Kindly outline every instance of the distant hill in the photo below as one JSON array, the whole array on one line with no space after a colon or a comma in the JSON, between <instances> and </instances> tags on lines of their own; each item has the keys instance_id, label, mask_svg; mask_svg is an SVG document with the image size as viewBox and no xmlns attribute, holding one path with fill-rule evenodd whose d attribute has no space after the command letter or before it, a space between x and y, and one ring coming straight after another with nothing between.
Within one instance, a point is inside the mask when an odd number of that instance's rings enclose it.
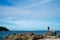
<instances>
[{"instance_id":1,"label":"distant hill","mask_svg":"<svg viewBox=\"0 0 60 40\"><path fill-rule=\"evenodd\" d=\"M4 27L0 26L0 31L8 31L10 30Z\"/></svg>"}]
</instances>

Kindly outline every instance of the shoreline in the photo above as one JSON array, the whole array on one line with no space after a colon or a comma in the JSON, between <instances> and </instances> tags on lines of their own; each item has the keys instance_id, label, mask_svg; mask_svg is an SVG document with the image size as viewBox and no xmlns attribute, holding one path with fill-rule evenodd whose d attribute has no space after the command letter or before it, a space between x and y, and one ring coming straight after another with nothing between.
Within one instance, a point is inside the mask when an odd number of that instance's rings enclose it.
<instances>
[{"instance_id":1,"label":"shoreline","mask_svg":"<svg viewBox=\"0 0 60 40\"><path fill-rule=\"evenodd\" d=\"M54 30L50 30L49 26L48 28L48 29L47 33L46 30L44 35L43 33L45 32L40 31L42 32L42 34L39 32L40 33L36 32L36 33L32 31L31 33L31 31L29 32L26 31L25 33L24 30L21 34L19 31L17 35L16 32L13 32L13 34L9 33L8 35L3 38L3 40L60 40L60 34L59 36L55 30L53 31ZM8 32L7 31L7 33L8 33Z\"/></svg>"},{"instance_id":2,"label":"shoreline","mask_svg":"<svg viewBox=\"0 0 60 40\"><path fill-rule=\"evenodd\" d=\"M6 40L60 40L60 35L56 36L58 35L52 35L54 36L49 35L45 35L33 33L29 33L25 34L26 33L23 33L19 34L10 34L3 39Z\"/></svg>"}]
</instances>

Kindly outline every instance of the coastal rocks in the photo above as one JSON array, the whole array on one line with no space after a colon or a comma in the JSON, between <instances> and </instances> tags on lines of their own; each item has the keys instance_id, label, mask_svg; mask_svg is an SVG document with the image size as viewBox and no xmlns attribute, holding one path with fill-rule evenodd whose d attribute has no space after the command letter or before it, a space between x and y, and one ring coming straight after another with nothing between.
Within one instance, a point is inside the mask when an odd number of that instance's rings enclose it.
<instances>
[{"instance_id":1,"label":"coastal rocks","mask_svg":"<svg viewBox=\"0 0 60 40\"><path fill-rule=\"evenodd\" d=\"M60 35L57 35L56 38L60 38Z\"/></svg>"},{"instance_id":2,"label":"coastal rocks","mask_svg":"<svg viewBox=\"0 0 60 40\"><path fill-rule=\"evenodd\" d=\"M13 39L13 40L17 40L20 39L20 33L19 35L17 34L16 34Z\"/></svg>"},{"instance_id":3,"label":"coastal rocks","mask_svg":"<svg viewBox=\"0 0 60 40\"><path fill-rule=\"evenodd\" d=\"M13 39L15 35L13 34L14 35L9 35L4 38L4 40L12 40Z\"/></svg>"},{"instance_id":4,"label":"coastal rocks","mask_svg":"<svg viewBox=\"0 0 60 40\"><path fill-rule=\"evenodd\" d=\"M29 34L22 34L10 35L4 38L4 40L35 40L42 39L44 37L42 35L34 34L35 33L31 33Z\"/></svg>"},{"instance_id":5,"label":"coastal rocks","mask_svg":"<svg viewBox=\"0 0 60 40\"><path fill-rule=\"evenodd\" d=\"M48 31L44 36L44 38L51 38L55 39L56 37L56 31Z\"/></svg>"},{"instance_id":6,"label":"coastal rocks","mask_svg":"<svg viewBox=\"0 0 60 40\"><path fill-rule=\"evenodd\" d=\"M60 40L60 35L57 35L55 30L54 32L52 29L52 32L48 26L48 32L47 33L42 35L40 34L33 33L29 33L23 34L25 33L19 34L11 34L13 35L10 34L3 39L6 40L46 40L44 39L48 40L52 40L53 39L54 40L58 38L58 40Z\"/></svg>"},{"instance_id":7,"label":"coastal rocks","mask_svg":"<svg viewBox=\"0 0 60 40\"><path fill-rule=\"evenodd\" d=\"M26 34L22 35L20 38L23 40L28 40L28 36L27 38Z\"/></svg>"},{"instance_id":8,"label":"coastal rocks","mask_svg":"<svg viewBox=\"0 0 60 40\"><path fill-rule=\"evenodd\" d=\"M51 32L50 27L48 27L48 33L47 31L46 36L56 36L56 31L54 31L52 30Z\"/></svg>"},{"instance_id":9,"label":"coastal rocks","mask_svg":"<svg viewBox=\"0 0 60 40\"><path fill-rule=\"evenodd\" d=\"M44 36L43 34L44 38L51 38L55 39L57 34L56 31L52 30L51 32L50 27L48 27L48 31Z\"/></svg>"},{"instance_id":10,"label":"coastal rocks","mask_svg":"<svg viewBox=\"0 0 60 40\"><path fill-rule=\"evenodd\" d=\"M60 38L60 36L57 36L56 31L52 31L54 30L50 31L50 28L48 26L48 32L45 34L44 35L32 33L22 34L24 33L20 34L15 34L9 35L4 38L4 40L37 40L49 38L50 40L50 38L53 39Z\"/></svg>"},{"instance_id":11,"label":"coastal rocks","mask_svg":"<svg viewBox=\"0 0 60 40\"><path fill-rule=\"evenodd\" d=\"M48 36L56 36L56 31L47 31L49 32L45 35Z\"/></svg>"},{"instance_id":12,"label":"coastal rocks","mask_svg":"<svg viewBox=\"0 0 60 40\"><path fill-rule=\"evenodd\" d=\"M30 33L28 40L34 40L43 39L43 36L39 34Z\"/></svg>"}]
</instances>

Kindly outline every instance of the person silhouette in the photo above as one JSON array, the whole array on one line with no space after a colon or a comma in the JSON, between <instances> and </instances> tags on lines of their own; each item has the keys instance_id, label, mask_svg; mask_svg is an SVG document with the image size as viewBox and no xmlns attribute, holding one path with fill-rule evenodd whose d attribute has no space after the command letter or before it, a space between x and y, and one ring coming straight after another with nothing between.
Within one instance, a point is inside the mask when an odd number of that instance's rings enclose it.
<instances>
[{"instance_id":1,"label":"person silhouette","mask_svg":"<svg viewBox=\"0 0 60 40\"><path fill-rule=\"evenodd\" d=\"M48 25L48 31L50 31L50 27Z\"/></svg>"}]
</instances>

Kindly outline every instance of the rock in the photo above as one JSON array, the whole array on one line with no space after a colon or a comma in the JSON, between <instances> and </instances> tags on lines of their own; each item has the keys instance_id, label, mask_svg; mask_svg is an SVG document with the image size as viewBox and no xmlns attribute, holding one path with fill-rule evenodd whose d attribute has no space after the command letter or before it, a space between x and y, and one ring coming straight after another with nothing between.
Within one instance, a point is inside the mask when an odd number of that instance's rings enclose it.
<instances>
[{"instance_id":1,"label":"rock","mask_svg":"<svg viewBox=\"0 0 60 40\"><path fill-rule=\"evenodd\" d=\"M43 35L39 35L38 37L39 39L43 39L44 38Z\"/></svg>"},{"instance_id":2,"label":"rock","mask_svg":"<svg viewBox=\"0 0 60 40\"><path fill-rule=\"evenodd\" d=\"M21 39L24 40L28 40L27 36L21 36Z\"/></svg>"},{"instance_id":3,"label":"rock","mask_svg":"<svg viewBox=\"0 0 60 40\"><path fill-rule=\"evenodd\" d=\"M20 38L15 38L17 39L13 39L16 40L23 40Z\"/></svg>"},{"instance_id":4,"label":"rock","mask_svg":"<svg viewBox=\"0 0 60 40\"><path fill-rule=\"evenodd\" d=\"M60 38L60 35L57 35L56 38Z\"/></svg>"},{"instance_id":5,"label":"rock","mask_svg":"<svg viewBox=\"0 0 60 40\"><path fill-rule=\"evenodd\" d=\"M45 35L48 36L56 36L56 31L50 31Z\"/></svg>"},{"instance_id":6,"label":"rock","mask_svg":"<svg viewBox=\"0 0 60 40\"><path fill-rule=\"evenodd\" d=\"M34 33L29 33L30 36L34 35Z\"/></svg>"},{"instance_id":7,"label":"rock","mask_svg":"<svg viewBox=\"0 0 60 40\"><path fill-rule=\"evenodd\" d=\"M34 40L35 36L33 35L29 37L28 40Z\"/></svg>"},{"instance_id":8,"label":"rock","mask_svg":"<svg viewBox=\"0 0 60 40\"><path fill-rule=\"evenodd\" d=\"M35 40L42 39L44 37L41 35L36 34L32 33L28 33L30 34L18 34L10 35L4 38L6 39L3 40Z\"/></svg>"},{"instance_id":9,"label":"rock","mask_svg":"<svg viewBox=\"0 0 60 40\"><path fill-rule=\"evenodd\" d=\"M20 38L20 35L16 34L13 39L14 40L18 40L16 39Z\"/></svg>"},{"instance_id":10,"label":"rock","mask_svg":"<svg viewBox=\"0 0 60 40\"><path fill-rule=\"evenodd\" d=\"M41 35L35 34L31 36L30 35L29 40L34 40L43 39L43 36Z\"/></svg>"},{"instance_id":11,"label":"rock","mask_svg":"<svg viewBox=\"0 0 60 40\"><path fill-rule=\"evenodd\" d=\"M9 31L7 28L0 26L0 31Z\"/></svg>"},{"instance_id":12,"label":"rock","mask_svg":"<svg viewBox=\"0 0 60 40\"><path fill-rule=\"evenodd\" d=\"M28 37L24 34L17 34L15 35L10 35L4 38L4 40L28 40Z\"/></svg>"},{"instance_id":13,"label":"rock","mask_svg":"<svg viewBox=\"0 0 60 40\"><path fill-rule=\"evenodd\" d=\"M15 35L10 35L6 37L5 36L4 40L13 40L13 39Z\"/></svg>"}]
</instances>

